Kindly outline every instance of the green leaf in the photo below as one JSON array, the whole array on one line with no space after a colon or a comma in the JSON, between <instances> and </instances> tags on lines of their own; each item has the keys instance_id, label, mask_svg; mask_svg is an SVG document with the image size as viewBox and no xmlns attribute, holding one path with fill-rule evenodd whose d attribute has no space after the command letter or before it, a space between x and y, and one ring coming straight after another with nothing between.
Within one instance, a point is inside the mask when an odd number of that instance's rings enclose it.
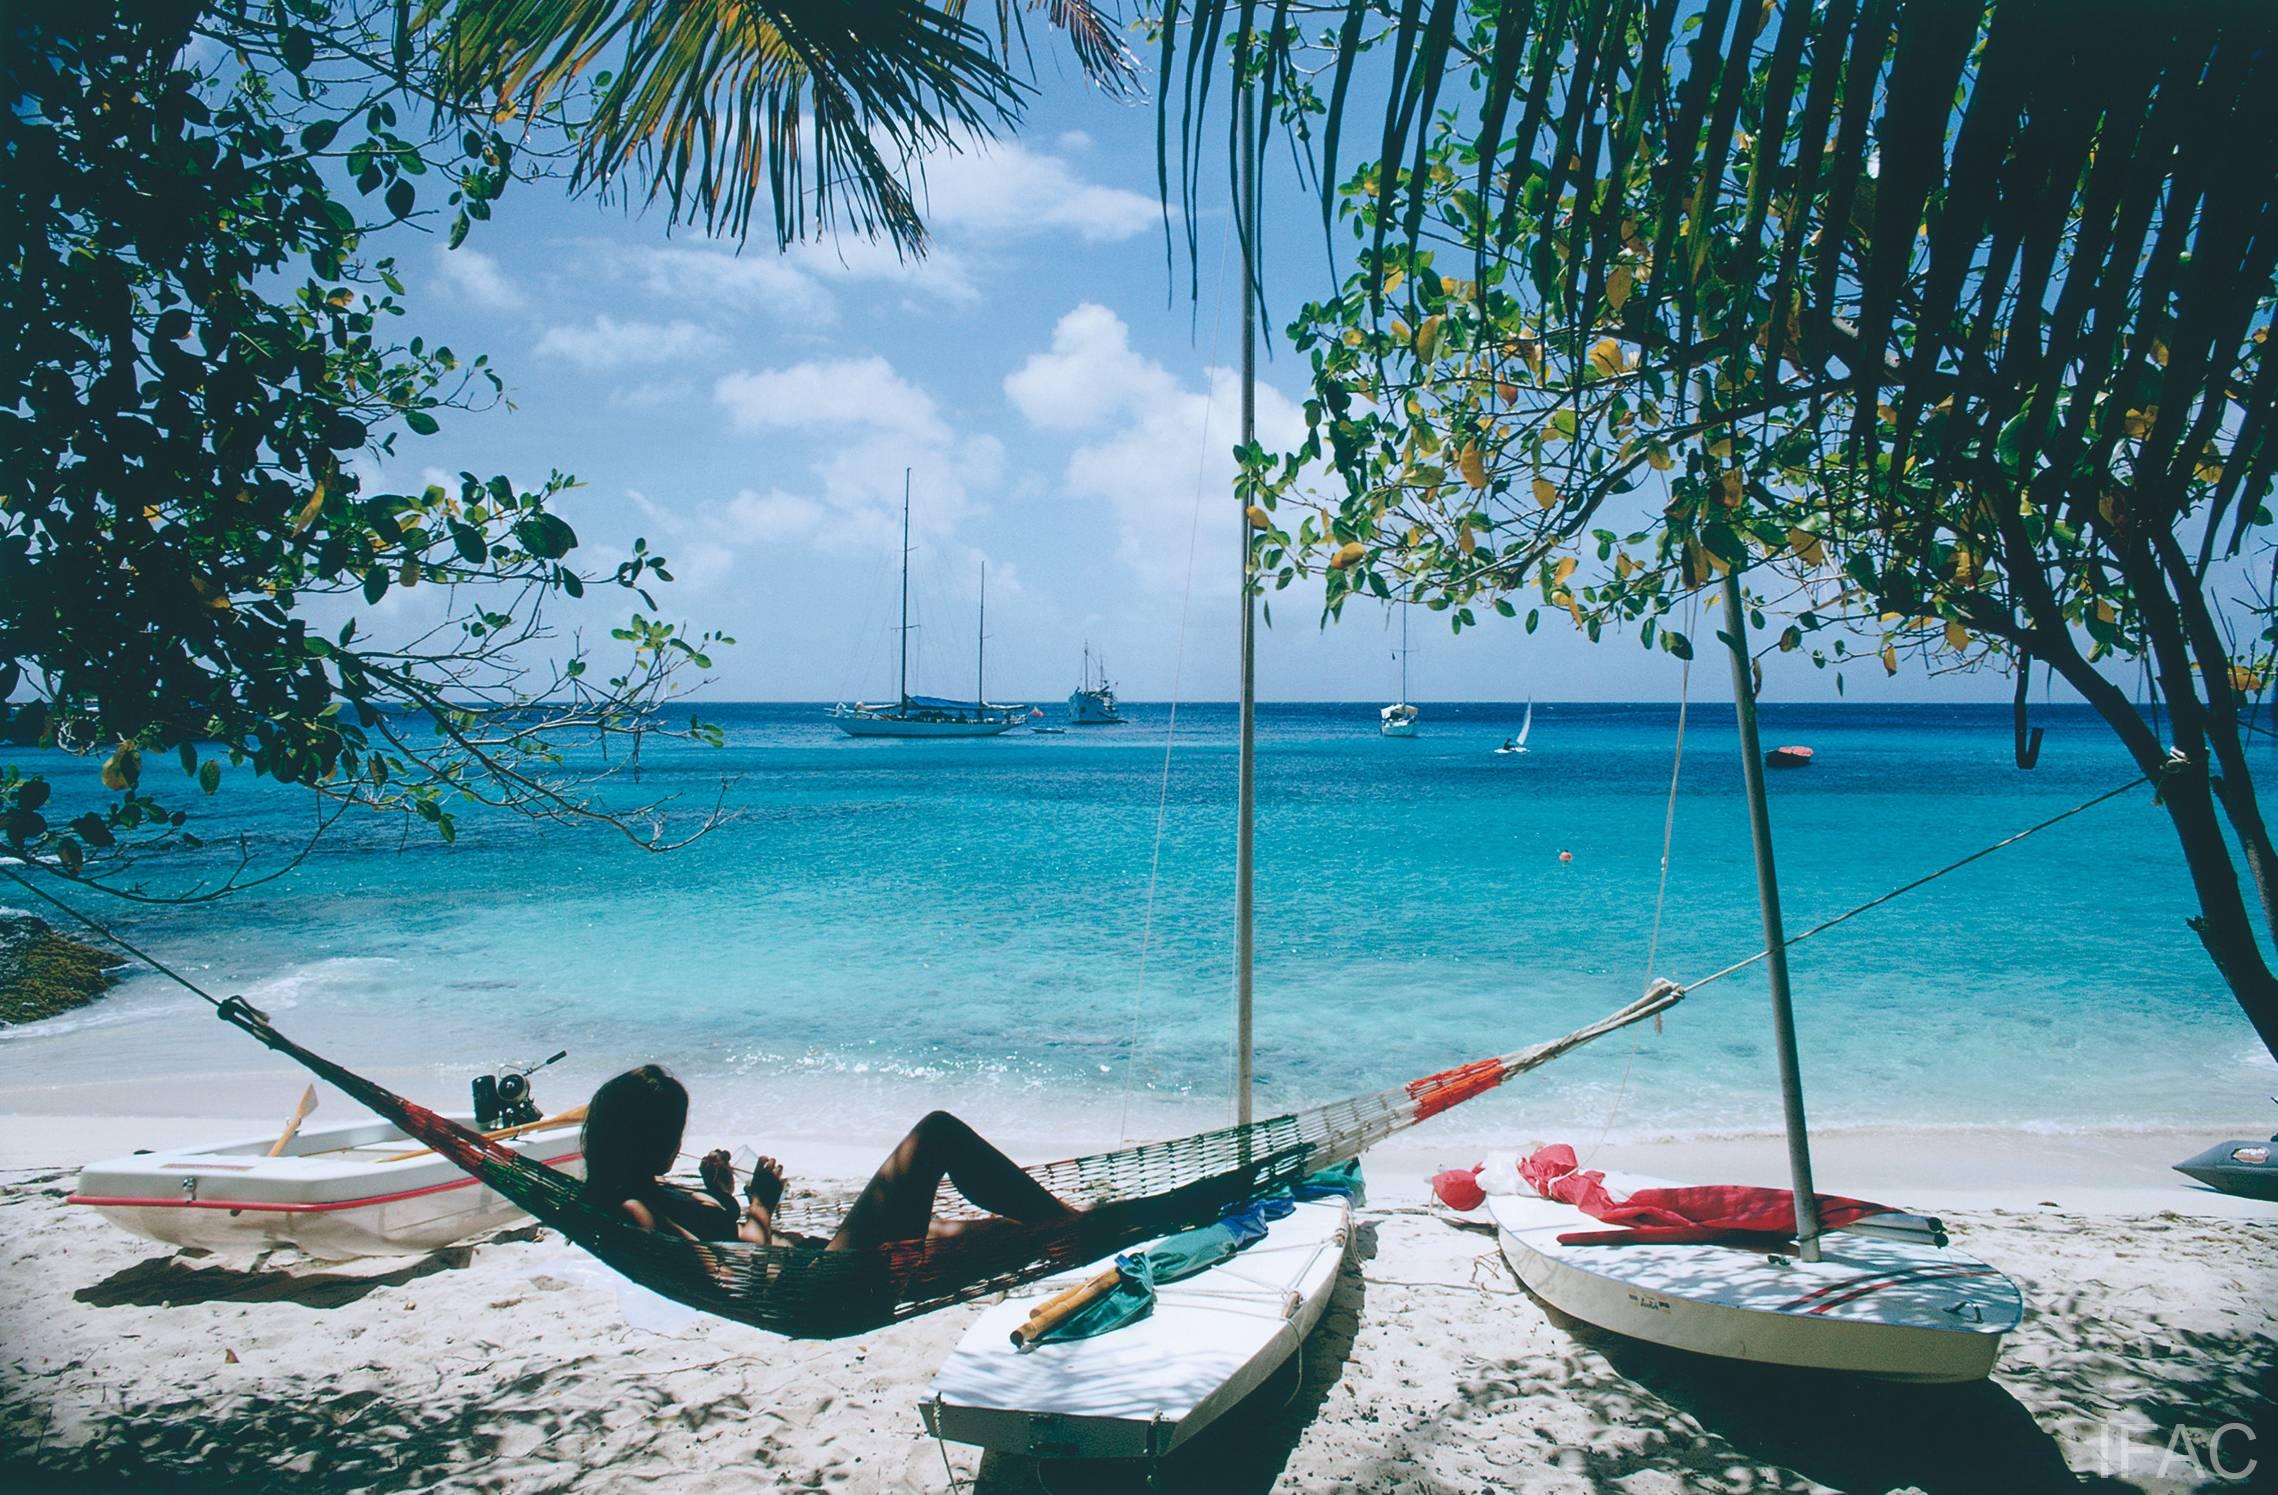
<instances>
[{"instance_id":1,"label":"green leaf","mask_svg":"<svg viewBox=\"0 0 2278 1495\"><path fill-rule=\"evenodd\" d=\"M390 584L390 576L387 568L380 564L373 564L367 571L363 580L362 593L368 603L377 604L385 594Z\"/></svg>"},{"instance_id":2,"label":"green leaf","mask_svg":"<svg viewBox=\"0 0 2278 1495\"><path fill-rule=\"evenodd\" d=\"M214 794L219 788L221 777L221 767L218 760L209 759L200 765L197 776L200 787L208 795Z\"/></svg>"},{"instance_id":3,"label":"green leaf","mask_svg":"<svg viewBox=\"0 0 2278 1495\"><path fill-rule=\"evenodd\" d=\"M423 410L406 410L404 417L406 425L416 434L424 436L436 434L439 429L438 422Z\"/></svg>"},{"instance_id":4,"label":"green leaf","mask_svg":"<svg viewBox=\"0 0 2278 1495\"><path fill-rule=\"evenodd\" d=\"M528 515L515 523L514 532L517 540L530 555L541 559L554 560L566 554L579 543L571 526L556 516L541 512Z\"/></svg>"},{"instance_id":5,"label":"green leaf","mask_svg":"<svg viewBox=\"0 0 2278 1495\"><path fill-rule=\"evenodd\" d=\"M416 204L416 190L411 182L399 178L386 192L385 203L391 214L399 219L408 217Z\"/></svg>"}]
</instances>

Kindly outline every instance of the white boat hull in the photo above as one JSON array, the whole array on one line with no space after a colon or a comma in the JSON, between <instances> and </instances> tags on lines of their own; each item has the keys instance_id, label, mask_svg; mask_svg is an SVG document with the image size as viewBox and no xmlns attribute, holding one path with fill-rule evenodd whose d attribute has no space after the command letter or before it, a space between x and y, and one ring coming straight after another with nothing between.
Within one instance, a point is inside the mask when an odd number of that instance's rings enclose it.
<instances>
[{"instance_id":1,"label":"white boat hull","mask_svg":"<svg viewBox=\"0 0 2278 1495\"><path fill-rule=\"evenodd\" d=\"M1223 1415L1285 1364L1319 1321L1331 1296L1350 1233L1350 1204L1338 1199L1298 1204L1290 1217L1273 1223L1268 1236L1229 1261L1189 1279L1161 1287L1152 1317L1095 1338L1014 1350L1008 1339L1041 1298L1105 1270L1105 1261L1039 1284L1032 1296L999 1303L980 1316L936 1376L921 1407L928 1429L939 1437L996 1451L1042 1458L1152 1458L1168 1454Z\"/></svg>"},{"instance_id":2,"label":"white boat hull","mask_svg":"<svg viewBox=\"0 0 2278 1495\"><path fill-rule=\"evenodd\" d=\"M1642 1342L1735 1360L1850 1373L1903 1382L1946 1383L1981 1380L1995 1364L2002 1338L2021 1318L2022 1300L2013 1282L1982 1261L1950 1248L1836 1231L1822 1237L1822 1260L1810 1264L1760 1248L1693 1244L1561 1245L1560 1233L1610 1228L1564 1203L1523 1196L1495 1196L1488 1201L1505 1255L1524 1284L1546 1303L1575 1319Z\"/></svg>"},{"instance_id":3,"label":"white boat hull","mask_svg":"<svg viewBox=\"0 0 2278 1495\"><path fill-rule=\"evenodd\" d=\"M393 1163L388 1158L417 1146L392 1124L373 1119L299 1132L283 1157L266 1157L275 1135L131 1156L86 1167L69 1202L89 1207L128 1232L165 1244L224 1252L252 1252L285 1245L326 1260L431 1251L528 1218L497 1192L432 1152ZM578 1128L574 1125L525 1134L502 1144L517 1152L579 1175L583 1167Z\"/></svg>"},{"instance_id":4,"label":"white boat hull","mask_svg":"<svg viewBox=\"0 0 2278 1495\"><path fill-rule=\"evenodd\" d=\"M944 721L847 715L832 718L839 729L849 736L861 738L967 738L996 736L1010 731L1019 724L1018 720Z\"/></svg>"}]
</instances>

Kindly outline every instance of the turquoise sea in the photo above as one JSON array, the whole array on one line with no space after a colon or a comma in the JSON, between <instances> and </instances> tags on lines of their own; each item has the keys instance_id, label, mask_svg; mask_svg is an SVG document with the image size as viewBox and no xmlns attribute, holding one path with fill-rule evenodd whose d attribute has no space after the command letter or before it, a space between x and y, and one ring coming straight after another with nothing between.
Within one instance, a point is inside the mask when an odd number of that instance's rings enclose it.
<instances>
[{"instance_id":1,"label":"turquoise sea","mask_svg":"<svg viewBox=\"0 0 2278 1495\"><path fill-rule=\"evenodd\" d=\"M97 900L97 913L218 991L243 991L290 1032L432 1101L458 1100L470 1075L498 1061L572 1052L538 1092L556 1105L623 1064L660 1058L692 1081L715 1122L764 1133L870 1134L941 1102L1021 1133L1147 1131L1226 1115L1230 1080L1234 738L1231 706L1181 707L1166 780L1166 707L1140 704L1125 727L947 743L843 740L813 706L716 705L728 747L648 749L640 792L708 802L724 778L737 818L687 850L652 856L613 836L469 817L455 847L381 820L349 821L290 877L210 906L164 910ZM1674 705L1538 705L1530 754L1494 756L1522 706L1427 703L1416 740L1380 739L1373 704L1269 705L1260 710L1257 987L1260 1106L1273 1109L1385 1085L1577 1027L1638 994L1646 977L1677 715ZM1819 1127L2261 1125L2278 1077L2184 923L2194 908L2169 824L2140 789L1797 947L1793 967L1811 1118ZM2110 735L2083 710L2051 709L2039 768L2012 767L2006 707L1767 705L1765 743L1810 743L1817 764L1770 780L1789 929L1794 932L2132 777ZM1478 1138L1750 1132L1779 1124L1764 982L1755 968L1696 993L1655 1033L1616 1036L1436 1125ZM141 973L85 1013L0 1034L0 1111L267 1114L298 1091L273 1061L163 980ZM1690 709L1655 973L1689 980L1761 947L1730 704L1714 697ZM214 802L271 851L305 827L309 807L288 791L232 785Z\"/></svg>"}]
</instances>

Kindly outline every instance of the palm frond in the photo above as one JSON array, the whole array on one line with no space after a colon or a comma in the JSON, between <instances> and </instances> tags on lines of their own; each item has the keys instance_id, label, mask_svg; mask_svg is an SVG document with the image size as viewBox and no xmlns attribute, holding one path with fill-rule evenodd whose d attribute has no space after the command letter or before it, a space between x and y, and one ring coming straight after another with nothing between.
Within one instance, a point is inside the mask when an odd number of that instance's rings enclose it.
<instances>
[{"instance_id":1,"label":"palm frond","mask_svg":"<svg viewBox=\"0 0 2278 1495\"><path fill-rule=\"evenodd\" d=\"M998 39L966 20L963 0L428 0L402 23L436 49L449 95L508 119L532 120L575 85L592 85L591 115L578 134L572 184L667 205L671 223L696 222L712 233L745 239L762 213L770 217L779 245L837 227L890 240L903 252L923 253L927 233L909 184L923 155L1017 127L1030 89L1008 64L1019 13L1013 0L997 0ZM1087 77L1118 90L1134 75L1131 58L1091 0L1031 0L1068 39Z\"/></svg>"}]
</instances>

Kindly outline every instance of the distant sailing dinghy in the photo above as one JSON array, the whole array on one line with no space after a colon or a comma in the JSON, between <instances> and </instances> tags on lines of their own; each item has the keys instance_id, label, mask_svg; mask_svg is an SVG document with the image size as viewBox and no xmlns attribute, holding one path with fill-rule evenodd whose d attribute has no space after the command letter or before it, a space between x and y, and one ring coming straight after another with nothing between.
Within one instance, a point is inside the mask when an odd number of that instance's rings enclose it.
<instances>
[{"instance_id":1,"label":"distant sailing dinghy","mask_svg":"<svg viewBox=\"0 0 2278 1495\"><path fill-rule=\"evenodd\" d=\"M1533 714L1531 698L1527 703L1525 717L1520 730L1516 736L1508 739L1495 749L1496 754L1501 755L1525 754L1529 751L1527 743L1531 730Z\"/></svg>"},{"instance_id":2,"label":"distant sailing dinghy","mask_svg":"<svg viewBox=\"0 0 2278 1495\"><path fill-rule=\"evenodd\" d=\"M243 1253L287 1245L328 1260L432 1251L527 1219L523 1209L388 1121L374 1119L294 1132L281 1155L269 1155L278 1138L268 1135L196 1147L141 1153L86 1167L68 1203L88 1207L132 1234L174 1246ZM578 1121L564 1120L497 1139L516 1155L581 1177L583 1166ZM475 1122L471 1114L451 1114L452 1121Z\"/></svg>"}]
</instances>

